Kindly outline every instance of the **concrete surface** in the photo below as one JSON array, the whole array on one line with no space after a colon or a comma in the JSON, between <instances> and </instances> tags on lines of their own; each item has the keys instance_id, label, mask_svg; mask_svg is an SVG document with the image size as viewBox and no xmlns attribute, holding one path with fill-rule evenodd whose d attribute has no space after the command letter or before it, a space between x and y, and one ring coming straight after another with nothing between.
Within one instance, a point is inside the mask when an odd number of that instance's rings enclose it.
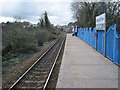
<instances>
[{"instance_id":1,"label":"concrete surface","mask_svg":"<svg viewBox=\"0 0 120 90\"><path fill-rule=\"evenodd\" d=\"M93 48L83 41L77 37L70 35L72 34L67 34L67 36L64 53L62 63L60 69L59 77L58 80L56 88L118 88L118 66L113 63L113 62L106 58L98 52Z\"/></svg>"}]
</instances>

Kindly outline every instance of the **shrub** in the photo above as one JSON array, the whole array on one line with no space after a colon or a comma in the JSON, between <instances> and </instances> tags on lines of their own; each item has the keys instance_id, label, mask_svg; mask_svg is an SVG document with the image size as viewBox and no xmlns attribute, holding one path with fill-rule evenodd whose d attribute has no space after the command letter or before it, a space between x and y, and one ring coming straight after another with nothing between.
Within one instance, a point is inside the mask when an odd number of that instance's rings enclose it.
<instances>
[{"instance_id":1,"label":"shrub","mask_svg":"<svg viewBox=\"0 0 120 90\"><path fill-rule=\"evenodd\" d=\"M35 39L27 32L18 30L14 30L10 32L9 38L9 42L11 46L12 50L12 51L22 53L26 53L32 50L32 51L36 50L37 44L35 41Z\"/></svg>"},{"instance_id":2,"label":"shrub","mask_svg":"<svg viewBox=\"0 0 120 90\"><path fill-rule=\"evenodd\" d=\"M36 38L39 46L42 46L44 42L47 42L49 37L49 32L46 30L40 30L36 32L35 35Z\"/></svg>"},{"instance_id":3,"label":"shrub","mask_svg":"<svg viewBox=\"0 0 120 90\"><path fill-rule=\"evenodd\" d=\"M55 39L56 37L56 35L52 33L49 33L49 37L48 40L50 41Z\"/></svg>"}]
</instances>

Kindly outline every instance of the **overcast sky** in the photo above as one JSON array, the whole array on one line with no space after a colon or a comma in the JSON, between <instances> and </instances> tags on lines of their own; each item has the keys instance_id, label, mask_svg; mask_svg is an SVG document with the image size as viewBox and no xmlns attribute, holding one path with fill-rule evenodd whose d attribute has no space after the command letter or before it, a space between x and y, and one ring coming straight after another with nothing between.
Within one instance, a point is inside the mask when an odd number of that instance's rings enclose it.
<instances>
[{"instance_id":1,"label":"overcast sky","mask_svg":"<svg viewBox=\"0 0 120 90\"><path fill-rule=\"evenodd\" d=\"M21 20L27 20L33 23L37 23L39 18L40 18L41 12L42 14L45 10L46 11L48 12L48 16L51 22L52 23L56 25L58 24L63 25L67 24L71 21L74 21L72 17L72 12L70 8L70 7L72 0L2 0L2 1L0 0L1 1L0 6L1 6L0 9L2 6L2 13L0 15L0 22L12 21L14 20L13 17L18 16L19 16L23 19Z\"/></svg>"}]
</instances>

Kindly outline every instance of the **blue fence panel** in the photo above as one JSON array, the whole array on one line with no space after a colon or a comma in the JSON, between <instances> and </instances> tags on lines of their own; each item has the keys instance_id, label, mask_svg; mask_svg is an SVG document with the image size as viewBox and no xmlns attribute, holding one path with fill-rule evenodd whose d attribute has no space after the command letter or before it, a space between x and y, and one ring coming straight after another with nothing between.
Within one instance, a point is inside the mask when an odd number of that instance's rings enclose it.
<instances>
[{"instance_id":1,"label":"blue fence panel","mask_svg":"<svg viewBox=\"0 0 120 90\"><path fill-rule=\"evenodd\" d=\"M84 30L84 34L83 39L86 43L87 40L86 29L85 27Z\"/></svg>"},{"instance_id":2,"label":"blue fence panel","mask_svg":"<svg viewBox=\"0 0 120 90\"><path fill-rule=\"evenodd\" d=\"M80 37L80 29L78 29L77 36L78 37Z\"/></svg>"},{"instance_id":3,"label":"blue fence panel","mask_svg":"<svg viewBox=\"0 0 120 90\"><path fill-rule=\"evenodd\" d=\"M84 39L84 27L82 30L82 34L81 37L83 41Z\"/></svg>"},{"instance_id":4,"label":"blue fence panel","mask_svg":"<svg viewBox=\"0 0 120 90\"><path fill-rule=\"evenodd\" d=\"M89 43L92 47L92 37L93 39L92 32L93 34L92 30L92 27L90 27L89 30L90 37L89 38Z\"/></svg>"},{"instance_id":5,"label":"blue fence panel","mask_svg":"<svg viewBox=\"0 0 120 90\"><path fill-rule=\"evenodd\" d=\"M92 32L91 45L92 47L96 48L96 35L95 37L96 28L93 28Z\"/></svg>"},{"instance_id":6,"label":"blue fence panel","mask_svg":"<svg viewBox=\"0 0 120 90\"><path fill-rule=\"evenodd\" d=\"M114 51L113 53L115 41L114 38L115 34L115 30L114 26L110 26L110 27L107 32L106 35L106 56L112 60L113 60L113 55Z\"/></svg>"},{"instance_id":7,"label":"blue fence panel","mask_svg":"<svg viewBox=\"0 0 120 90\"><path fill-rule=\"evenodd\" d=\"M90 40L91 38L91 28L89 28L88 31L88 44L92 45L91 44Z\"/></svg>"},{"instance_id":8,"label":"blue fence panel","mask_svg":"<svg viewBox=\"0 0 120 90\"><path fill-rule=\"evenodd\" d=\"M86 38L88 45L89 43L89 37L90 39L89 29L87 27L86 32L86 37L88 38Z\"/></svg>"},{"instance_id":9,"label":"blue fence panel","mask_svg":"<svg viewBox=\"0 0 120 90\"><path fill-rule=\"evenodd\" d=\"M85 41L85 28L83 28L82 39L83 40Z\"/></svg>"},{"instance_id":10,"label":"blue fence panel","mask_svg":"<svg viewBox=\"0 0 120 90\"><path fill-rule=\"evenodd\" d=\"M113 54L114 52L113 57L114 63L120 66L120 35L116 33L118 32L115 31L115 41L114 45L115 45L114 50Z\"/></svg>"},{"instance_id":11,"label":"blue fence panel","mask_svg":"<svg viewBox=\"0 0 120 90\"><path fill-rule=\"evenodd\" d=\"M82 38L82 29L80 29L79 34L79 38Z\"/></svg>"},{"instance_id":12,"label":"blue fence panel","mask_svg":"<svg viewBox=\"0 0 120 90\"><path fill-rule=\"evenodd\" d=\"M102 54L104 54L104 31L103 30L99 30L98 32L97 41L97 50Z\"/></svg>"},{"instance_id":13,"label":"blue fence panel","mask_svg":"<svg viewBox=\"0 0 120 90\"><path fill-rule=\"evenodd\" d=\"M86 33L87 31L87 42L89 45L89 39L90 37L89 30L88 27Z\"/></svg>"},{"instance_id":14,"label":"blue fence panel","mask_svg":"<svg viewBox=\"0 0 120 90\"><path fill-rule=\"evenodd\" d=\"M88 42L88 30L89 29L85 28L85 42L89 43Z\"/></svg>"}]
</instances>

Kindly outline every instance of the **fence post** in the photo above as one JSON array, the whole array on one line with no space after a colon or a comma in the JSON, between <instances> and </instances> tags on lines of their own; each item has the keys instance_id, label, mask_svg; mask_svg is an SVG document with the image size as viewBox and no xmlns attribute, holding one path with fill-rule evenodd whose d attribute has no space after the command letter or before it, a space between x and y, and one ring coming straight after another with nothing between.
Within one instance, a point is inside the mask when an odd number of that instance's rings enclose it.
<instances>
[{"instance_id":1,"label":"fence post","mask_svg":"<svg viewBox=\"0 0 120 90\"><path fill-rule=\"evenodd\" d=\"M104 55L106 58L106 19L105 20L105 24L104 37ZM106 17L106 13L105 16Z\"/></svg>"},{"instance_id":2,"label":"fence post","mask_svg":"<svg viewBox=\"0 0 120 90\"><path fill-rule=\"evenodd\" d=\"M116 53L115 51L116 47L115 49L116 41L116 34L115 25L114 28L114 38L113 51L113 62L115 59L115 55Z\"/></svg>"},{"instance_id":3,"label":"fence post","mask_svg":"<svg viewBox=\"0 0 120 90\"><path fill-rule=\"evenodd\" d=\"M106 58L106 28L104 31L104 55Z\"/></svg>"},{"instance_id":4,"label":"fence post","mask_svg":"<svg viewBox=\"0 0 120 90\"><path fill-rule=\"evenodd\" d=\"M97 52L98 44L98 31L96 30L97 35L96 36L96 50Z\"/></svg>"}]
</instances>

